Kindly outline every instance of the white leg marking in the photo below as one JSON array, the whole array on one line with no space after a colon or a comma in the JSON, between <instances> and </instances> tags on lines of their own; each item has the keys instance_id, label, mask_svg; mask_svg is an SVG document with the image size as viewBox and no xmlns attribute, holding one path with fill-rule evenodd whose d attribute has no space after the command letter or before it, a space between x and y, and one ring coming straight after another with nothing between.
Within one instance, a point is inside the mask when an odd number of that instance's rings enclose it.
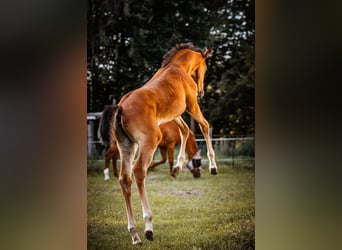
<instances>
[{"instance_id":1,"label":"white leg marking","mask_svg":"<svg viewBox=\"0 0 342 250\"><path fill-rule=\"evenodd\" d=\"M109 180L110 179L109 172L109 168L105 168L104 171L104 180Z\"/></svg>"},{"instance_id":2,"label":"white leg marking","mask_svg":"<svg viewBox=\"0 0 342 250\"><path fill-rule=\"evenodd\" d=\"M144 215L143 215L145 222L145 231L153 231L153 227L151 217L149 214L144 211L143 212Z\"/></svg>"}]
</instances>

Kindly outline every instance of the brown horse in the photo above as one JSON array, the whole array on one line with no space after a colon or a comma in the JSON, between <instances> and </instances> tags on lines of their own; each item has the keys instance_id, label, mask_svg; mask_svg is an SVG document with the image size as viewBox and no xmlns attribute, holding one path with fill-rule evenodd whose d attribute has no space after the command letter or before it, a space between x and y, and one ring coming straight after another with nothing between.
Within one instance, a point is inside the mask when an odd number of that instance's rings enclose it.
<instances>
[{"instance_id":1,"label":"brown horse","mask_svg":"<svg viewBox=\"0 0 342 250\"><path fill-rule=\"evenodd\" d=\"M158 146L162 158L161 160L150 165L149 169L153 168L161 164L165 163L168 158L169 164L169 168L171 176L172 174L174 154L175 147L181 143L181 139L178 127L175 123L171 121L166 123L159 126L162 134L162 139ZM189 129L189 136L186 143L186 152L188 155L188 161L187 166L193 175L194 178L199 178L201 169L201 161L200 154L193 132ZM105 181L110 179L109 174L109 168L110 162L112 159L113 173L114 177L118 177L117 165L116 163L119 156L118 149L116 143L113 143L107 151L105 155L104 177Z\"/></svg>"},{"instance_id":2,"label":"brown horse","mask_svg":"<svg viewBox=\"0 0 342 250\"><path fill-rule=\"evenodd\" d=\"M172 173L175 177L180 171L185 160L185 143L189 134L189 128L181 117L182 113L187 112L197 121L206 141L209 163L209 170L211 174L217 174L217 168L215 160L215 154L212 147L209 135L209 124L202 114L197 101L197 96L203 96L204 77L206 69L206 58L211 54L211 50L203 51L190 43L177 45L164 55L161 67L149 81L141 87L124 95L118 104L106 107L101 118L99 129L99 137L104 144L111 145L116 141L121 156L121 165L119 181L125 202L128 221L128 230L131 235L133 244L142 243L136 229L136 223L133 213L131 199L132 171L134 175L141 202L145 224L145 237L149 240L153 240L152 212L149 204L145 187L145 179L147 170L151 163L153 155L162 138L162 134L158 125L174 120L180 130L181 144L176 166L172 168ZM132 165L138 146L139 150L134 166Z\"/></svg>"},{"instance_id":3,"label":"brown horse","mask_svg":"<svg viewBox=\"0 0 342 250\"><path fill-rule=\"evenodd\" d=\"M162 139L158 145L162 158L159 162L154 163L150 165L149 170L165 162L168 155L170 175L173 175L173 167L174 151L176 146L181 144L181 138L178 126L173 122L170 122L159 125L162 135ZM188 161L187 165L188 169L192 172L193 176L196 178L200 177L200 168L201 164L200 151L198 151L198 147L195 138L194 133L189 129L189 134L186 143L185 150L188 155Z\"/></svg>"}]
</instances>

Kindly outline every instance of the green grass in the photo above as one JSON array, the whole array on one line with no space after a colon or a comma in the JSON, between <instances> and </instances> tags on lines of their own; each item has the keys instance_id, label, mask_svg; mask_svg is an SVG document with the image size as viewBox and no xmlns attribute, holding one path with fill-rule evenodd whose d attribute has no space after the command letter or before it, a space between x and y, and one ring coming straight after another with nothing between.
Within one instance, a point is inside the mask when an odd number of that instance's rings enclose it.
<instances>
[{"instance_id":1,"label":"green grass","mask_svg":"<svg viewBox=\"0 0 342 250\"><path fill-rule=\"evenodd\" d=\"M255 249L255 180L254 168L238 167L233 168L229 166L219 165L219 174L215 176L210 175L208 169L203 170L201 178L195 180L186 168L175 179L169 176L167 163L148 173L146 181L147 192L154 217L154 241L146 240L144 234L144 225L139 197L135 185L133 187L132 201L139 235L142 240L142 245L132 245L131 238L127 228L127 220L124 202L117 179L111 176L111 181L104 182L102 172L103 162L94 162L88 165L88 220L87 224L88 234L88 249L209 249Z\"/></svg>"}]
</instances>

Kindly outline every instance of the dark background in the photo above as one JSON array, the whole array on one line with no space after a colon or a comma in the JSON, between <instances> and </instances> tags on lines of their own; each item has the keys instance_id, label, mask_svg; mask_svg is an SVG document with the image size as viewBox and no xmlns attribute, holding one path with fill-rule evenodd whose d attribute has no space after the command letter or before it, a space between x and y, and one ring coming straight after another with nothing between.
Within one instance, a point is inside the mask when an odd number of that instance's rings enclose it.
<instances>
[{"instance_id":1,"label":"dark background","mask_svg":"<svg viewBox=\"0 0 342 250\"><path fill-rule=\"evenodd\" d=\"M1 214L1 249L86 249L86 174L87 54L87 2L51 1L14 1L1 3L1 111ZM337 2L327 2L320 4L311 1L303 2L258 1L256 7L255 51L256 101L255 129L256 133L256 249L337 249L341 244L340 230L341 222L341 159L340 74L341 36L339 12L342 6Z\"/></svg>"},{"instance_id":2,"label":"dark background","mask_svg":"<svg viewBox=\"0 0 342 250\"><path fill-rule=\"evenodd\" d=\"M145 84L161 66L163 55L178 43L191 42L202 49L213 48L214 53L207 61L207 71L205 81L205 95L200 101L201 110L213 128L213 133L222 136L254 136L255 126L254 114L255 110L255 9L254 0L236 1L219 0L211 1L188 1L152 0L148 1L116 0L108 0L102 1L88 0L87 22L87 73L88 77L87 94L87 112L101 112L106 104L112 104L114 98L117 103L124 94ZM184 115L185 119L189 122L189 117ZM199 128L195 132L200 133Z\"/></svg>"}]
</instances>

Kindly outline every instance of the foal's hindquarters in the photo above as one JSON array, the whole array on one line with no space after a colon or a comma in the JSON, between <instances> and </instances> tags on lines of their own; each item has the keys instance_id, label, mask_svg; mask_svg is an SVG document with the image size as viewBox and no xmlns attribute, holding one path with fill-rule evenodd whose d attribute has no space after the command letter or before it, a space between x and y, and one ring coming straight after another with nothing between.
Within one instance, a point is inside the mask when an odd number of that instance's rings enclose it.
<instances>
[{"instance_id":1,"label":"foal's hindquarters","mask_svg":"<svg viewBox=\"0 0 342 250\"><path fill-rule=\"evenodd\" d=\"M140 197L145 225L145 237L149 240L153 240L153 228L152 221L153 215L149 204L145 186L145 179L148 168L152 161L153 155L159 143L162 138L162 134L158 125L157 115L154 114L154 109L146 105L147 99L144 106L129 105L132 98L127 100L121 100L115 116L114 127L114 131L121 159L121 168L119 180L121 186L121 190L125 200L128 223L128 230L131 235L133 244L137 244L141 242L137 232L135 219L133 213L131 197L132 174L133 174ZM185 161L185 143L189 134L189 128L179 115L174 121L179 126L181 138L181 148L177 159L177 163L173 170L174 175L177 175L182 168L182 166ZM204 122L205 126L201 126L204 120L197 119L201 122L200 126L203 132L207 132L206 139L209 140L208 125L206 121ZM210 161L211 174L217 174L215 160ZM214 159L215 155L210 144L208 149L210 157ZM139 147L138 155L133 166L134 155ZM135 101L144 99L146 96L137 96L141 98L134 98Z\"/></svg>"},{"instance_id":2,"label":"foal's hindquarters","mask_svg":"<svg viewBox=\"0 0 342 250\"><path fill-rule=\"evenodd\" d=\"M121 190L125 200L128 223L128 230L131 234L133 245L141 242L136 229L136 222L133 213L131 198L132 172L133 173L137 188L140 197L145 225L145 235L148 240L153 240L153 228L152 221L153 215L149 204L145 186L145 178L154 153L162 137L159 126L158 126L157 122L147 122L143 124L130 123L131 116L127 115L126 116L119 111L117 114L117 118L120 122L116 124L115 135L117 139L117 145L120 153L121 161L121 168L119 180L121 186ZM139 148L138 156L133 166L132 165L137 148ZM121 127L120 123L126 125L124 129Z\"/></svg>"}]
</instances>

